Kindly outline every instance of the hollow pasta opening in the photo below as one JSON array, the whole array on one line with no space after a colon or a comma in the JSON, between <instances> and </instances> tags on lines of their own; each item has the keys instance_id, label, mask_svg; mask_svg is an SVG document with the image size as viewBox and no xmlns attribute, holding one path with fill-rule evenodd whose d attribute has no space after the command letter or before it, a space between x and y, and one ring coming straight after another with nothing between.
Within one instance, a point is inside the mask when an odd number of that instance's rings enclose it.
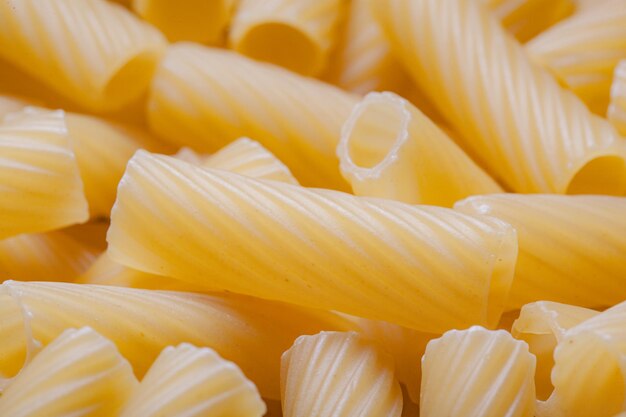
<instances>
[{"instance_id":1,"label":"hollow pasta opening","mask_svg":"<svg viewBox=\"0 0 626 417\"><path fill-rule=\"evenodd\" d=\"M152 52L144 52L134 57L118 69L109 80L106 84L103 93L103 100L108 103L113 103L111 107L121 107L141 95L147 88L156 65L158 58L157 54Z\"/></svg>"},{"instance_id":2,"label":"hollow pasta opening","mask_svg":"<svg viewBox=\"0 0 626 417\"><path fill-rule=\"evenodd\" d=\"M586 194L623 195L626 191L626 163L622 157L614 155L607 155L594 158L584 164L574 175L567 186L566 190L566 194Z\"/></svg>"},{"instance_id":3,"label":"hollow pasta opening","mask_svg":"<svg viewBox=\"0 0 626 417\"><path fill-rule=\"evenodd\" d=\"M280 22L270 22L256 25L247 30L234 46L236 51L255 59L272 63L304 75L312 75L318 72L322 64L323 59L321 50L314 40L301 30L289 24Z\"/></svg>"}]
</instances>

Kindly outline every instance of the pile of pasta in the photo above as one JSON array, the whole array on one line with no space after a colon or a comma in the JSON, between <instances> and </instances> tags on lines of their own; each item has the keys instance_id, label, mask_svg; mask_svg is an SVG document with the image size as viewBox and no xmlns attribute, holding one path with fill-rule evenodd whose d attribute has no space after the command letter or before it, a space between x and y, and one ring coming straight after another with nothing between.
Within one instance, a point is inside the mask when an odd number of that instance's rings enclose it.
<instances>
[{"instance_id":1,"label":"pile of pasta","mask_svg":"<svg viewBox=\"0 0 626 417\"><path fill-rule=\"evenodd\" d=\"M624 417L626 406L626 0L0 0L0 417L402 417Z\"/></svg>"}]
</instances>

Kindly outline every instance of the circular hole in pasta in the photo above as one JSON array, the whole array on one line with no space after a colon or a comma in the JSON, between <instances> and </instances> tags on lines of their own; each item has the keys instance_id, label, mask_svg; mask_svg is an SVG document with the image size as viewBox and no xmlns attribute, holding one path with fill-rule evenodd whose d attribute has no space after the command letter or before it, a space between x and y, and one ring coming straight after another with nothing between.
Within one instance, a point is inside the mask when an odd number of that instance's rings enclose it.
<instances>
[{"instance_id":1,"label":"circular hole in pasta","mask_svg":"<svg viewBox=\"0 0 626 417\"><path fill-rule=\"evenodd\" d=\"M243 54L255 59L272 63L304 75L313 75L319 71L322 61L322 53L317 43L301 30L286 23L278 22L270 22L256 25L247 30L235 44L234 49Z\"/></svg>"},{"instance_id":2,"label":"circular hole in pasta","mask_svg":"<svg viewBox=\"0 0 626 417\"><path fill-rule=\"evenodd\" d=\"M155 68L158 57L156 53L150 52L146 52L137 55L127 62L116 71L106 84L103 92L103 96L104 101L115 104L119 107L131 101L139 96L142 92L146 90Z\"/></svg>"},{"instance_id":3,"label":"circular hole in pasta","mask_svg":"<svg viewBox=\"0 0 626 417\"><path fill-rule=\"evenodd\" d=\"M622 157L614 155L607 155L593 158L587 162L579 169L575 173L567 186L566 191L567 194L590 194L623 195L626 190L626 165Z\"/></svg>"}]
</instances>

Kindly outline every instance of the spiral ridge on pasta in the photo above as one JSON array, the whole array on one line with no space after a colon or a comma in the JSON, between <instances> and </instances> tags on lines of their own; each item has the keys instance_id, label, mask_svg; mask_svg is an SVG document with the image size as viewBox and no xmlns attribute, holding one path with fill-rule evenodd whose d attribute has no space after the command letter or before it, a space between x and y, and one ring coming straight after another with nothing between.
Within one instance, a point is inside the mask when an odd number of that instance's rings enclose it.
<instances>
[{"instance_id":1,"label":"spiral ridge on pasta","mask_svg":"<svg viewBox=\"0 0 626 417\"><path fill-rule=\"evenodd\" d=\"M266 408L254 384L246 378L236 364L223 359L214 351L208 348L198 348L187 343L183 343L175 347L171 346L164 349L148 371L120 414L121 417L200 416L235 416L260 417L264 415Z\"/></svg>"},{"instance_id":2,"label":"spiral ridge on pasta","mask_svg":"<svg viewBox=\"0 0 626 417\"><path fill-rule=\"evenodd\" d=\"M402 410L402 395L399 384L394 375L394 365L392 357L379 350L355 333L323 332L316 335L299 337L290 349L283 354L281 372L281 384L283 413L285 417L341 416L350 417L374 417L379 416L400 417Z\"/></svg>"},{"instance_id":3,"label":"spiral ridge on pasta","mask_svg":"<svg viewBox=\"0 0 626 417\"><path fill-rule=\"evenodd\" d=\"M47 112L34 112L27 111L5 115L4 123L0 124L0 212L0 239L23 233L31 233L42 232L86 221L88 217L88 208L76 158L71 146L63 111Z\"/></svg>"},{"instance_id":4,"label":"spiral ridge on pasta","mask_svg":"<svg viewBox=\"0 0 626 417\"><path fill-rule=\"evenodd\" d=\"M624 141L606 121L591 114L584 104L570 92L563 90L549 73L531 64L522 47L506 34L498 22L487 10L472 0L392 0L388 2L374 2L376 13L395 51L420 87L438 107L440 111L462 135L464 146L502 183L517 192L530 193L535 192L606 194L622 195L625 190L620 178L626 170L623 152L615 147L622 146Z\"/></svg>"},{"instance_id":5,"label":"spiral ridge on pasta","mask_svg":"<svg viewBox=\"0 0 626 417\"><path fill-rule=\"evenodd\" d=\"M148 77L166 44L164 38L157 30L142 22L122 7L103 0L9 0L0 2L0 56L44 83L58 93L92 110L113 110L121 107L139 96L148 85Z\"/></svg>"},{"instance_id":6,"label":"spiral ridge on pasta","mask_svg":"<svg viewBox=\"0 0 626 417\"><path fill-rule=\"evenodd\" d=\"M442 416L491 417L513 416L518 417L533 417L535 409L535 388L534 384L535 358L529 351L526 343L514 339L507 331L490 331L478 326L474 326L466 330L450 330L440 338L429 342L422 360L422 388L420 406L420 416L427 417Z\"/></svg>"},{"instance_id":7,"label":"spiral ridge on pasta","mask_svg":"<svg viewBox=\"0 0 626 417\"><path fill-rule=\"evenodd\" d=\"M165 139L180 146L190 146L201 152L212 152L242 136L254 138L285 163L303 184L341 189L348 189L339 172L335 149L340 137L341 126L357 101L357 97L315 80L302 77L272 65L256 62L231 52L208 48L190 44L179 44L170 48L157 70L152 85L148 108L148 117L151 128Z\"/></svg>"},{"instance_id":8,"label":"spiral ridge on pasta","mask_svg":"<svg viewBox=\"0 0 626 417\"><path fill-rule=\"evenodd\" d=\"M626 60L622 60L615 68L613 79L610 92L611 97L607 115L609 120L622 136L626 136Z\"/></svg>"},{"instance_id":9,"label":"spiral ridge on pasta","mask_svg":"<svg viewBox=\"0 0 626 417\"><path fill-rule=\"evenodd\" d=\"M131 366L120 354L114 344L86 326L80 329L67 329L35 356L0 396L0 415L15 417L62 417L73 416L106 417L116 415L138 385Z\"/></svg>"}]
</instances>

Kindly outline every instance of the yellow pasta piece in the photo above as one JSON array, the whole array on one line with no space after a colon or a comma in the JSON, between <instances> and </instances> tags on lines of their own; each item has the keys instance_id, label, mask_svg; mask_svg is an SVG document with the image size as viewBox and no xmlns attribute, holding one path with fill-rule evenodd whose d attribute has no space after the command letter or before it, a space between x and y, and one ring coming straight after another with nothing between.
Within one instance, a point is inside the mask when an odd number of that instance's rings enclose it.
<instances>
[{"instance_id":1,"label":"yellow pasta piece","mask_svg":"<svg viewBox=\"0 0 626 417\"><path fill-rule=\"evenodd\" d=\"M132 8L138 15L158 28L172 41L186 40L213 44L221 42L230 19L234 1L230 0L187 0L183 2L177 2L169 0L132 0Z\"/></svg>"},{"instance_id":2,"label":"yellow pasta piece","mask_svg":"<svg viewBox=\"0 0 626 417\"><path fill-rule=\"evenodd\" d=\"M83 191L83 185L74 153L71 147L63 112L35 112L26 111L8 115L0 126L0 213L0 239L23 233L42 232L69 225L86 221L88 217L88 208Z\"/></svg>"},{"instance_id":3,"label":"yellow pasta piece","mask_svg":"<svg viewBox=\"0 0 626 417\"><path fill-rule=\"evenodd\" d=\"M180 44L170 48L156 73L152 86L148 109L149 122L153 130L167 140L179 146L190 146L201 152L212 152L242 136L254 138L285 163L303 184L347 190L347 185L340 174L335 149L339 140L341 126L357 101L357 97L315 80L302 77L271 65L256 62L231 52L187 44Z\"/></svg>"},{"instance_id":4,"label":"yellow pasta piece","mask_svg":"<svg viewBox=\"0 0 626 417\"><path fill-rule=\"evenodd\" d=\"M65 235L69 236L76 241L92 249L96 252L102 252L106 250L106 235L109 225L108 221L99 220L69 227L62 230Z\"/></svg>"},{"instance_id":5,"label":"yellow pasta piece","mask_svg":"<svg viewBox=\"0 0 626 417\"><path fill-rule=\"evenodd\" d=\"M609 417L626 410L626 371L623 366L626 355L626 303L622 303L590 318L565 332L555 350L554 355L555 364L552 373L553 393L546 403L540 403L537 416L589 417Z\"/></svg>"},{"instance_id":6,"label":"yellow pasta piece","mask_svg":"<svg viewBox=\"0 0 626 417\"><path fill-rule=\"evenodd\" d=\"M1 307L0 334L0 373L10 377L16 362L25 357L25 340L16 336L23 334L24 318L18 321L15 316L26 317L34 339L45 346L67 328L89 326L116 343L122 354L129 360L138 376L142 376L164 347L185 342L213 348L223 357L238 364L248 377L255 382L263 396L279 399L279 357L299 335L316 333L322 330L349 330L353 325L335 314L298 308L290 305L225 294L208 295L192 293L142 290L110 286L61 283L5 281L0 287L0 293L11 295L13 302Z\"/></svg>"},{"instance_id":7,"label":"yellow pasta piece","mask_svg":"<svg viewBox=\"0 0 626 417\"><path fill-rule=\"evenodd\" d=\"M11 279L26 281L71 281L87 270L96 257L97 251L75 240L68 235L60 231L54 231L46 233L17 235L0 241L0 281Z\"/></svg>"},{"instance_id":8,"label":"yellow pasta piece","mask_svg":"<svg viewBox=\"0 0 626 417\"><path fill-rule=\"evenodd\" d=\"M234 50L255 59L272 63L304 75L318 75L327 64L329 53L337 35L337 28L346 10L347 2L343 0L268 0L264 1L250 0L240 0L229 34L229 44Z\"/></svg>"},{"instance_id":9,"label":"yellow pasta piece","mask_svg":"<svg viewBox=\"0 0 626 417\"><path fill-rule=\"evenodd\" d=\"M506 33L487 9L473 0L391 0L387 2L373 2L376 13L395 50L418 85L438 107L461 137L465 147L503 184L516 192L529 193L543 192L577 194L607 194L622 195L626 190L623 179L626 174L623 147L624 141L606 121L593 115L579 99L559 86L556 80L545 71L531 63L522 47Z\"/></svg>"},{"instance_id":10,"label":"yellow pasta piece","mask_svg":"<svg viewBox=\"0 0 626 417\"><path fill-rule=\"evenodd\" d=\"M515 339L507 332L502 330L492 331L476 326L464 330L452 330L447 332L440 338L429 343L422 361L423 374L421 392L420 417L447 416L484 417L533 417L535 409L535 388L534 384L535 358L529 351L526 343Z\"/></svg>"},{"instance_id":11,"label":"yellow pasta piece","mask_svg":"<svg viewBox=\"0 0 626 417\"><path fill-rule=\"evenodd\" d=\"M78 330L74 329L66 330L47 346L33 359L0 396L0 415L9 417L66 417L70 416L103 417L115 416L136 388L138 383L128 362L122 357L113 343L100 335L90 328L85 327Z\"/></svg>"},{"instance_id":12,"label":"yellow pasta piece","mask_svg":"<svg viewBox=\"0 0 626 417\"><path fill-rule=\"evenodd\" d=\"M122 7L103 0L8 0L0 2L0 56L41 81L60 94L91 110L111 110L119 108L136 98L145 90L149 82L149 77L166 43L162 35L148 24L142 22Z\"/></svg>"},{"instance_id":13,"label":"yellow pasta piece","mask_svg":"<svg viewBox=\"0 0 626 417\"><path fill-rule=\"evenodd\" d=\"M260 417L264 415L266 408L254 384L246 378L236 364L222 359L214 350L207 348L198 348L187 343L183 343L176 347L168 347L164 349L145 375L139 387L132 396L119 416L124 417L201 416L208 417L231 416Z\"/></svg>"},{"instance_id":14,"label":"yellow pasta piece","mask_svg":"<svg viewBox=\"0 0 626 417\"><path fill-rule=\"evenodd\" d=\"M517 231L519 242L519 253L513 282L509 296L508 308L518 308L529 302L547 300L577 305L591 308L612 305L626 299L626 280L624 273L626 262L626 198L603 196L574 196L501 194L497 195L473 197L458 203L454 208L468 214L484 214L496 217L512 225Z\"/></svg>"},{"instance_id":15,"label":"yellow pasta piece","mask_svg":"<svg viewBox=\"0 0 626 417\"><path fill-rule=\"evenodd\" d=\"M581 13L578 13L539 35L526 45L526 50L534 61L552 71L560 81L580 97L594 113L604 116L609 105L611 84L614 70L619 61L626 56L626 0L611 0L603 2L598 6Z\"/></svg>"},{"instance_id":16,"label":"yellow pasta piece","mask_svg":"<svg viewBox=\"0 0 626 417\"><path fill-rule=\"evenodd\" d=\"M525 42L533 38L540 33L556 23L572 14L576 8L575 0L552 0L548 1L542 0L481 0L500 20L504 27L520 41Z\"/></svg>"},{"instance_id":17,"label":"yellow pasta piece","mask_svg":"<svg viewBox=\"0 0 626 417\"><path fill-rule=\"evenodd\" d=\"M605 2L610 1L608 0L574 0L574 2L576 6L576 13L580 13L595 9Z\"/></svg>"},{"instance_id":18,"label":"yellow pasta piece","mask_svg":"<svg viewBox=\"0 0 626 417\"><path fill-rule=\"evenodd\" d=\"M259 181L224 171L204 169L174 158L140 151L131 160L121 182L108 236L110 257L122 264L145 271L262 298L280 300L308 307L342 311L349 314L388 321L425 331L436 332L473 323L497 324L512 277L517 248L515 230L497 219L462 215L452 210L434 207L416 207L392 201L361 198L329 190L309 189L272 181Z\"/></svg>"},{"instance_id":19,"label":"yellow pasta piece","mask_svg":"<svg viewBox=\"0 0 626 417\"><path fill-rule=\"evenodd\" d=\"M284 417L332 416L353 417L375 417L379 416L400 417L402 410L402 395L400 387L394 375L394 363L392 357L376 348L355 333L323 332L315 336L300 336L291 348L283 354L281 372L281 393Z\"/></svg>"},{"instance_id":20,"label":"yellow pasta piece","mask_svg":"<svg viewBox=\"0 0 626 417\"><path fill-rule=\"evenodd\" d=\"M536 356L537 360L535 379L538 400L547 400L553 389L550 378L551 372L554 364L553 353L558 341L562 340L563 336L568 329L597 314L597 311L570 305L544 301L540 301L523 306L519 317L513 324L511 332L514 337L528 343L530 352Z\"/></svg>"},{"instance_id":21,"label":"yellow pasta piece","mask_svg":"<svg viewBox=\"0 0 626 417\"><path fill-rule=\"evenodd\" d=\"M355 195L389 198L413 204L430 204L450 207L457 201L471 195L501 192L501 188L478 166L438 127L419 110L404 99L392 93L369 93L355 108L343 127L341 139L337 149L342 174L351 185Z\"/></svg>"},{"instance_id":22,"label":"yellow pasta piece","mask_svg":"<svg viewBox=\"0 0 626 417\"><path fill-rule=\"evenodd\" d=\"M611 89L611 94L610 104L608 110L608 118L613 125L622 136L626 136L626 60L622 60L615 68Z\"/></svg>"},{"instance_id":23,"label":"yellow pasta piece","mask_svg":"<svg viewBox=\"0 0 626 417\"><path fill-rule=\"evenodd\" d=\"M22 110L30 104L26 100L21 98L3 95L0 95L0 123L3 120L4 116L11 113L18 112Z\"/></svg>"}]
</instances>

